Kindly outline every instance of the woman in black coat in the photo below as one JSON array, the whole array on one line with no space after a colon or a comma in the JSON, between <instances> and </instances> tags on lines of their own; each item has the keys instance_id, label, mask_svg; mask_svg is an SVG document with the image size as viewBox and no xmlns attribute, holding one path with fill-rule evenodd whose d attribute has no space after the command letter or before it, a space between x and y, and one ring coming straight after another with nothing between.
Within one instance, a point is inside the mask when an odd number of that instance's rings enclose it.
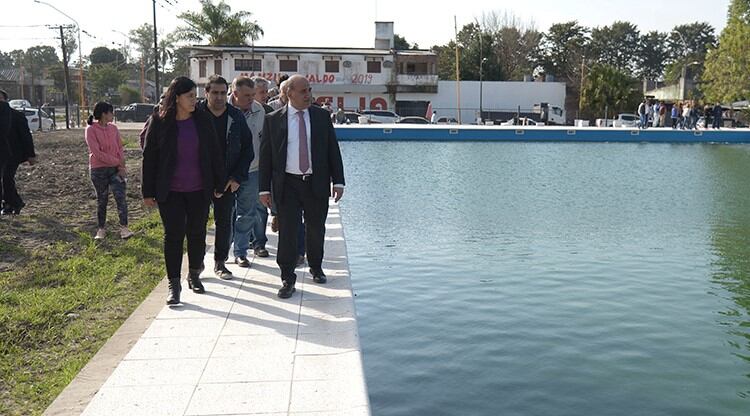
<instances>
[{"instance_id":1,"label":"woman in black coat","mask_svg":"<svg viewBox=\"0 0 750 416\"><path fill-rule=\"evenodd\" d=\"M207 113L196 108L196 84L187 77L178 77L171 82L159 112L153 115L147 131L143 156L142 176L142 193L145 205L151 207L158 206L164 229L164 252L169 288L168 304L180 304L182 251L183 241L187 237L189 267L188 280L189 287L196 293L204 293L205 289L200 281L199 276L203 268L207 222L211 198L222 196L225 177L223 157L213 125Z\"/></svg>"}]
</instances>

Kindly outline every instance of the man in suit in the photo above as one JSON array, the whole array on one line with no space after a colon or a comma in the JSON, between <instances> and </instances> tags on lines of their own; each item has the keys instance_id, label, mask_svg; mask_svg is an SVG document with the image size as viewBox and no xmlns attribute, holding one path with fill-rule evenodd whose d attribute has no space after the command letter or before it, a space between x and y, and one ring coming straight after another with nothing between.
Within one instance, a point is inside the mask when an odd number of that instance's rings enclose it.
<instances>
[{"instance_id":1,"label":"man in suit","mask_svg":"<svg viewBox=\"0 0 750 416\"><path fill-rule=\"evenodd\" d=\"M332 194L336 203L342 198L345 183L342 158L329 113L325 110L311 105L312 97L310 85L306 78L300 75L294 75L284 84L289 103L266 116L260 152L259 179L259 196L262 204L270 208L272 188L274 202L278 210L279 226L279 242L277 262L281 270L282 287L277 294L281 298L290 298L294 292L298 225L300 218L300 209L304 213L307 257L313 281L322 285L327 280L322 268L326 217L328 212L328 200Z\"/></svg>"}]
</instances>

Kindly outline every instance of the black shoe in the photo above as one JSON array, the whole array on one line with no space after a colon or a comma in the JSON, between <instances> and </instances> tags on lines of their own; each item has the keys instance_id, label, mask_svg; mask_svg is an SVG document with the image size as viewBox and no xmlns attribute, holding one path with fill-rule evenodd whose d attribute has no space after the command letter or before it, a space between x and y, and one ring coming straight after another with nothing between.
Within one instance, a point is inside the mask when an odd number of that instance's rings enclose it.
<instances>
[{"instance_id":1,"label":"black shoe","mask_svg":"<svg viewBox=\"0 0 750 416\"><path fill-rule=\"evenodd\" d=\"M201 269L189 269L188 280L188 284L190 289L195 293L205 293L205 289L201 282L199 277L201 272Z\"/></svg>"},{"instance_id":2,"label":"black shoe","mask_svg":"<svg viewBox=\"0 0 750 416\"><path fill-rule=\"evenodd\" d=\"M239 267L248 268L250 267L250 263L246 256L237 256L235 260L235 265L236 263Z\"/></svg>"},{"instance_id":3,"label":"black shoe","mask_svg":"<svg viewBox=\"0 0 750 416\"><path fill-rule=\"evenodd\" d=\"M269 257L269 253L265 247L259 247L254 249L254 254L258 257L264 258Z\"/></svg>"},{"instance_id":4,"label":"black shoe","mask_svg":"<svg viewBox=\"0 0 750 416\"><path fill-rule=\"evenodd\" d=\"M180 298L181 286L180 279L169 279L169 286L168 297L166 303L168 305L175 305L180 303Z\"/></svg>"},{"instance_id":5,"label":"black shoe","mask_svg":"<svg viewBox=\"0 0 750 416\"><path fill-rule=\"evenodd\" d=\"M305 264L305 255L303 254L298 256L296 266L301 266Z\"/></svg>"},{"instance_id":6,"label":"black shoe","mask_svg":"<svg viewBox=\"0 0 750 416\"><path fill-rule=\"evenodd\" d=\"M214 269L215 273L217 277L223 280L231 280L233 277L232 273L226 268L224 262L217 262Z\"/></svg>"},{"instance_id":7,"label":"black shoe","mask_svg":"<svg viewBox=\"0 0 750 416\"><path fill-rule=\"evenodd\" d=\"M285 281L284 280L282 288L278 291L278 297L284 299L290 298L295 291L294 283L289 283Z\"/></svg>"},{"instance_id":8,"label":"black shoe","mask_svg":"<svg viewBox=\"0 0 750 416\"><path fill-rule=\"evenodd\" d=\"M312 276L313 276L313 280L315 283L324 284L328 281L327 280L326 276L322 270L322 269L315 270L311 268L309 271Z\"/></svg>"}]
</instances>

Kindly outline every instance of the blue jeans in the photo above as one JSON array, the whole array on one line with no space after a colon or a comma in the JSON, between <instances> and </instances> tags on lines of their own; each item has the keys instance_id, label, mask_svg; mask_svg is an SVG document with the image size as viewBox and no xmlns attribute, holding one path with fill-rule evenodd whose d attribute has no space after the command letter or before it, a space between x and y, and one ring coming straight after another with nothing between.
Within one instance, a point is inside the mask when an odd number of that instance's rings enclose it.
<instances>
[{"instance_id":1,"label":"blue jeans","mask_svg":"<svg viewBox=\"0 0 750 416\"><path fill-rule=\"evenodd\" d=\"M258 172L254 171L249 173L247 180L242 182L236 194L236 214L234 226L234 253L235 257L246 256L251 244L253 248L265 247L267 241L266 232L266 227L268 215L266 208L261 205L259 201L258 190Z\"/></svg>"},{"instance_id":2,"label":"blue jeans","mask_svg":"<svg viewBox=\"0 0 750 416\"><path fill-rule=\"evenodd\" d=\"M640 127L644 129L648 127L648 116L646 115L640 115Z\"/></svg>"}]
</instances>

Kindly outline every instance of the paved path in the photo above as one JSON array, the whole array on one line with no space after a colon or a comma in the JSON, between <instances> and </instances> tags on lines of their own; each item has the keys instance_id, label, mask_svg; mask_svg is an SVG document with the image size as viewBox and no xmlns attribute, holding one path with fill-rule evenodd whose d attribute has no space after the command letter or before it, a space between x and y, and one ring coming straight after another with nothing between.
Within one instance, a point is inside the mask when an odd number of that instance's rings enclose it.
<instances>
[{"instance_id":1,"label":"paved path","mask_svg":"<svg viewBox=\"0 0 750 416\"><path fill-rule=\"evenodd\" d=\"M331 205L327 226L325 270L329 282L323 286L313 283L306 267L297 269L297 291L291 299L282 300L275 296L280 284L275 260L275 235L269 232L271 257L265 259L255 258L250 269L243 269L233 264L227 265L236 277L230 281L222 281L214 277L212 251L206 255L206 270L201 277L207 292L201 295L193 294L183 280L182 306L163 308L97 392L82 414L86 416L147 415L345 415L349 416L370 415L370 410L362 364L346 249L338 206Z\"/></svg>"}]
</instances>

